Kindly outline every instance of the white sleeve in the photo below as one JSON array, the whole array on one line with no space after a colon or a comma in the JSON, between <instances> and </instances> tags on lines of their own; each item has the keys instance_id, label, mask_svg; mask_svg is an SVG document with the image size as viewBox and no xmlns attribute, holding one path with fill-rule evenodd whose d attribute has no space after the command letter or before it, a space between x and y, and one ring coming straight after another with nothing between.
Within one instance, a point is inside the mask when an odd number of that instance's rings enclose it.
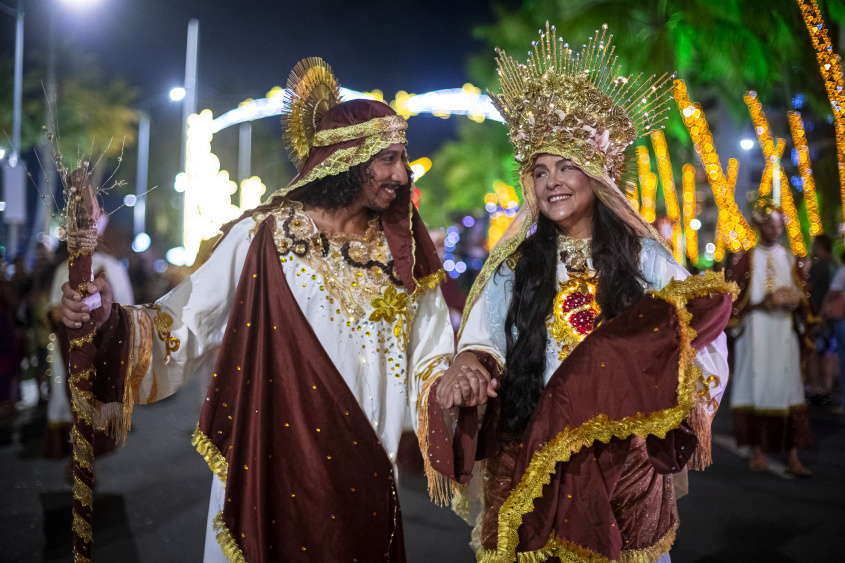
<instances>
[{"instance_id":1,"label":"white sleeve","mask_svg":"<svg viewBox=\"0 0 845 563\"><path fill-rule=\"evenodd\" d=\"M729 376L727 342L723 331L716 339L697 353L694 363L702 372L697 387L700 394L705 397L706 408L711 416L715 414L726 388ZM650 288L660 290L673 279L680 281L689 277L689 273L675 261L673 257L661 246L650 238L643 242L643 250L641 254L641 262L644 276Z\"/></svg>"},{"instance_id":2,"label":"white sleeve","mask_svg":"<svg viewBox=\"0 0 845 563\"><path fill-rule=\"evenodd\" d=\"M476 350L489 353L501 366L505 366L506 349L505 322L509 305L512 297L514 273L504 262L488 281L472 308L469 314L457 347L457 353L467 350Z\"/></svg>"},{"instance_id":3,"label":"white sleeve","mask_svg":"<svg viewBox=\"0 0 845 563\"><path fill-rule=\"evenodd\" d=\"M215 357L223 338L238 284L252 237L250 233L255 224L253 218L246 218L234 226L206 263L169 293L152 304L125 307L131 321L130 365L126 380L132 387L136 403L150 403L168 396L178 390L199 367Z\"/></svg>"},{"instance_id":4,"label":"white sleeve","mask_svg":"<svg viewBox=\"0 0 845 563\"><path fill-rule=\"evenodd\" d=\"M845 292L845 266L841 266L837 271L833 278L829 287L829 291L835 291Z\"/></svg>"},{"instance_id":5,"label":"white sleeve","mask_svg":"<svg viewBox=\"0 0 845 563\"><path fill-rule=\"evenodd\" d=\"M415 297L418 306L411 331L408 355L410 370L413 376L408 378L408 392L410 412L417 413L418 402L422 387L426 382L447 369L454 354L455 338L450 319L448 307L443 297L440 287L425 289ZM417 432L419 420L417 416L411 416L413 430Z\"/></svg>"}]
</instances>

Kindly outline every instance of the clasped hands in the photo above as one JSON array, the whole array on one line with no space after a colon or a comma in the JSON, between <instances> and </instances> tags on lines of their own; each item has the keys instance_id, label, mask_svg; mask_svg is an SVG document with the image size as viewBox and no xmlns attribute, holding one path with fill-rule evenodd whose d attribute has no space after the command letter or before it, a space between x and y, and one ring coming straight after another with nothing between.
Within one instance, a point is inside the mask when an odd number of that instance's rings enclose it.
<instances>
[{"instance_id":1,"label":"clasped hands","mask_svg":"<svg viewBox=\"0 0 845 563\"><path fill-rule=\"evenodd\" d=\"M436 399L441 408L453 414L456 407L471 407L486 404L489 398L497 397L496 391L499 387L499 381L491 375L472 352L463 352L457 355L452 364L442 376L436 391Z\"/></svg>"}]
</instances>

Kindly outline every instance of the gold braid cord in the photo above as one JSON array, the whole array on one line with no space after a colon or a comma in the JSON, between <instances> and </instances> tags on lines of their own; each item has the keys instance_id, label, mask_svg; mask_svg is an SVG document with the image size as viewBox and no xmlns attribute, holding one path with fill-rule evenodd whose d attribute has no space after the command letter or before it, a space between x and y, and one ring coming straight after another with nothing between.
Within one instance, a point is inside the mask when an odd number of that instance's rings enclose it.
<instances>
[{"instance_id":1,"label":"gold braid cord","mask_svg":"<svg viewBox=\"0 0 845 563\"><path fill-rule=\"evenodd\" d=\"M288 78L282 113L283 138L287 151L297 170L301 170L313 143L318 124L327 111L339 102L341 98L340 87L332 72L330 65L320 58L312 57L301 60L293 69Z\"/></svg>"},{"instance_id":2,"label":"gold braid cord","mask_svg":"<svg viewBox=\"0 0 845 563\"><path fill-rule=\"evenodd\" d=\"M534 510L534 500L542 496L543 487L549 483L558 463L569 461L572 455L598 441L606 444L614 437L621 439L634 435L644 438L651 434L664 438L669 431L678 427L694 406L696 386L701 370L693 364L697 351L690 345L696 333L689 325L692 316L686 309L686 302L696 297L721 293L729 293L736 297L738 291L736 284L725 282L723 273L707 272L702 276L692 276L682 281L672 281L660 291L649 290L649 294L675 306L680 324L681 351L678 369L678 406L646 414L642 413L619 420L611 420L603 413L576 428L565 429L534 454L520 482L511 492L499 512L497 550L479 550L477 557L481 563L510 563L514 561L543 561L553 556L568 562L605 562L605 558L581 546L556 542L554 546L547 546L538 552L517 554L516 550L519 543L518 530L522 524L524 515Z\"/></svg>"}]
</instances>

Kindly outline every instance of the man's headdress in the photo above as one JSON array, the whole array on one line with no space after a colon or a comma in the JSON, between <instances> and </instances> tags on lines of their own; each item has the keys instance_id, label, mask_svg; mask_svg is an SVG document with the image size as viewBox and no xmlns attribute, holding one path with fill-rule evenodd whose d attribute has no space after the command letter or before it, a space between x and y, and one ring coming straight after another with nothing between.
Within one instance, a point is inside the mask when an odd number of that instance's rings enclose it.
<instances>
[{"instance_id":1,"label":"man's headdress","mask_svg":"<svg viewBox=\"0 0 845 563\"><path fill-rule=\"evenodd\" d=\"M773 214L783 215L783 210L778 206L775 203L771 196L759 196L753 203L752 214L752 218L755 223L761 223Z\"/></svg>"},{"instance_id":2,"label":"man's headdress","mask_svg":"<svg viewBox=\"0 0 845 563\"><path fill-rule=\"evenodd\" d=\"M282 113L285 147L299 174L288 185L273 195L284 195L315 180L347 171L352 167L367 161L380 151L394 143L405 143L406 121L385 103L373 100L359 100L341 101L340 87L329 65L320 58L313 57L301 60L289 74Z\"/></svg>"},{"instance_id":3,"label":"man's headdress","mask_svg":"<svg viewBox=\"0 0 845 563\"><path fill-rule=\"evenodd\" d=\"M477 297L489 277L527 236L539 213L533 187L532 167L538 154L554 154L570 160L594 180L591 184L597 198L642 237L663 241L652 226L632 207L618 185L624 181L626 170L635 171L635 153L632 146L636 139L647 134L665 119L671 99L672 76L622 76L605 24L578 54L556 36L556 29L547 22L545 30L540 30L540 41L534 41L525 63L518 62L497 48L498 71L502 94L490 94L493 103L505 121L521 174L520 181L524 203L505 233L491 253L471 292L467 309Z\"/></svg>"}]
</instances>

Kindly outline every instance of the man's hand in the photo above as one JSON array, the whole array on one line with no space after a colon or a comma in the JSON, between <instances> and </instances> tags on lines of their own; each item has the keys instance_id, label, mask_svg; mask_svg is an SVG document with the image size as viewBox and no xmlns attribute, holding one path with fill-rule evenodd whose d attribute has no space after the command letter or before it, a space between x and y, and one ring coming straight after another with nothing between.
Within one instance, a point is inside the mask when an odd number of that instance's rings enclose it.
<instances>
[{"instance_id":1,"label":"man's hand","mask_svg":"<svg viewBox=\"0 0 845 563\"><path fill-rule=\"evenodd\" d=\"M96 324L96 328L100 329L110 317L113 298L112 288L106 279L106 275L103 271L89 283L88 288L89 295L100 293L101 306L90 312L87 305L83 303L81 295L66 283L62 287L63 296L61 302L62 322L67 328L74 329L80 328L83 322L87 322L92 318Z\"/></svg>"},{"instance_id":2,"label":"man's hand","mask_svg":"<svg viewBox=\"0 0 845 563\"><path fill-rule=\"evenodd\" d=\"M497 397L496 389L500 386L498 380L492 377L472 352L463 352L455 358L453 363L443 376L437 390L437 401L442 408L450 412L456 407L471 407L487 403L488 398Z\"/></svg>"}]
</instances>

